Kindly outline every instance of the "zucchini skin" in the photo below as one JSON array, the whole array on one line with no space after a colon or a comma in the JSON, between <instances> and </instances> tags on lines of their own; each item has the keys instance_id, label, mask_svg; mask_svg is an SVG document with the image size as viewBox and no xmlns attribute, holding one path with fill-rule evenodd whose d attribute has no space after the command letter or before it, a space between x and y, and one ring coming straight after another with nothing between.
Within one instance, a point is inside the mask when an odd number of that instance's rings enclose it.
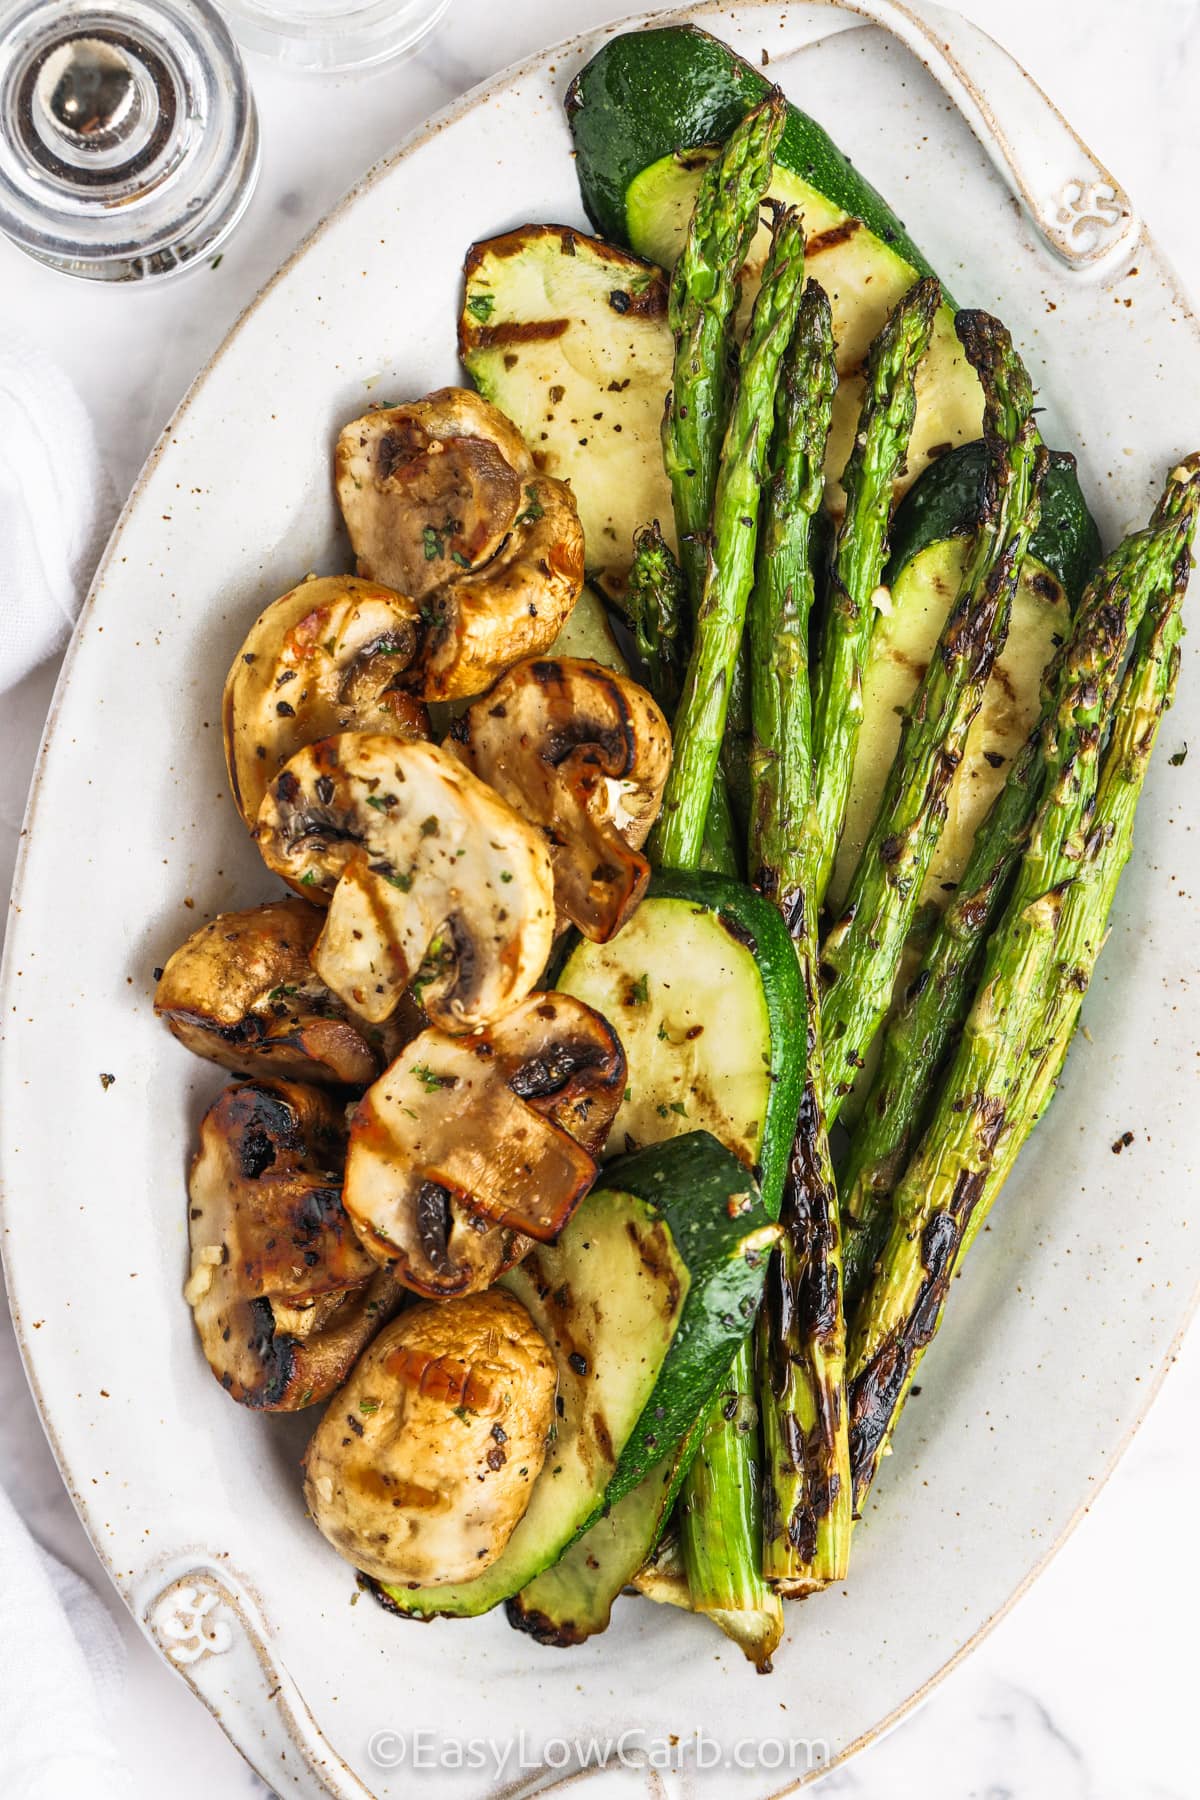
<instances>
[{"instance_id":1,"label":"zucchini skin","mask_svg":"<svg viewBox=\"0 0 1200 1800\"><path fill-rule=\"evenodd\" d=\"M577 170L586 211L601 234L621 244L629 243L624 195L634 177L649 165L680 149L723 140L749 109L763 100L773 84L719 40L693 25L627 32L608 42L575 77L568 90L566 108L577 154ZM857 171L819 124L790 103L777 161L817 189L846 214L858 218L921 275L934 272L886 201Z\"/></svg>"},{"instance_id":2,"label":"zucchini skin","mask_svg":"<svg viewBox=\"0 0 1200 1800\"><path fill-rule=\"evenodd\" d=\"M683 900L718 915L732 936L751 950L762 980L770 1030L770 1090L756 1175L766 1213L772 1219L778 1218L804 1086L807 1011L793 943L776 908L753 890L724 875L703 871L655 870L645 897Z\"/></svg>"},{"instance_id":3,"label":"zucchini skin","mask_svg":"<svg viewBox=\"0 0 1200 1800\"><path fill-rule=\"evenodd\" d=\"M902 500L892 524L890 561L884 579L890 584L909 562L935 541L972 532L980 512L987 457L982 439L957 447L929 465ZM1041 519L1030 543L1030 556L1041 562L1060 582L1073 612L1101 556L1101 538L1079 484L1075 458L1070 452L1052 451L1042 490Z\"/></svg>"},{"instance_id":4,"label":"zucchini skin","mask_svg":"<svg viewBox=\"0 0 1200 1800\"><path fill-rule=\"evenodd\" d=\"M612 1507L642 1481L653 1467L681 1441L690 1441L725 1376L742 1337L751 1330L762 1298L770 1252L780 1233L763 1206L761 1194L744 1165L708 1132L698 1131L648 1146L607 1167L606 1185L643 1201L661 1216L692 1279L682 1313L650 1399L621 1452L603 1497L604 1508ZM676 1472L682 1477L688 1462L682 1458Z\"/></svg>"}]
</instances>

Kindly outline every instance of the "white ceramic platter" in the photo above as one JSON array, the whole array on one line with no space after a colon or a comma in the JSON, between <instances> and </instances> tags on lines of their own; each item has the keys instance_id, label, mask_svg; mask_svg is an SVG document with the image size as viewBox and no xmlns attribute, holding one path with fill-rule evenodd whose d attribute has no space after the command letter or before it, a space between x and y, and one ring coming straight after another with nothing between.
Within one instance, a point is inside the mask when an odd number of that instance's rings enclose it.
<instances>
[{"instance_id":1,"label":"white ceramic platter","mask_svg":"<svg viewBox=\"0 0 1200 1800\"><path fill-rule=\"evenodd\" d=\"M402 1795L419 1786L396 1747L413 1730L507 1741L522 1726L528 1763L422 1773L420 1791L469 1798L554 1784L538 1758L548 1739L687 1738L700 1727L731 1752L739 1740L817 1739L836 1758L898 1716L1019 1593L1094 1494L1144 1409L1191 1305L1200 1240L1188 1221L1200 1148L1189 988L1200 940L1200 883L1187 803L1192 770L1169 766L1166 752L1200 736L1200 684L1189 665L1139 821L1139 845L1063 1089L978 1248L857 1539L852 1583L793 1610L774 1678L759 1680L714 1631L663 1608L622 1600L608 1635L572 1653L542 1649L497 1618L416 1628L355 1599L354 1579L304 1519L297 1460L312 1420L259 1419L229 1404L203 1363L181 1296L186 1260L184 1169L197 1117L222 1077L173 1043L151 1018L152 969L203 918L271 891L227 796L218 729L221 678L250 620L307 570L345 566L330 487L329 452L336 426L381 393L403 397L455 378L454 323L461 257L469 241L533 218L583 223L561 105L568 78L600 40L564 45L476 93L366 180L265 292L194 387L148 466L108 553L61 683L32 799L4 978L2 1087L5 1260L14 1312L47 1428L84 1521L124 1598L281 1794ZM1108 537L1144 516L1162 472L1200 430L1200 350L1186 305L1123 197L1008 58L960 20L883 1L830 3L699 8L700 21L773 73L885 190L957 297L1001 312L1041 381L1050 441L1078 447L1084 484ZM783 1749L756 1769L720 1768L708 1791L743 1800L781 1791L804 1773L803 1754ZM609 1769L587 1779L630 1793L663 1792L657 1774ZM1119 1159L1110 1146L1128 1128L1136 1139ZM923 48L931 75L897 39Z\"/></svg>"}]
</instances>

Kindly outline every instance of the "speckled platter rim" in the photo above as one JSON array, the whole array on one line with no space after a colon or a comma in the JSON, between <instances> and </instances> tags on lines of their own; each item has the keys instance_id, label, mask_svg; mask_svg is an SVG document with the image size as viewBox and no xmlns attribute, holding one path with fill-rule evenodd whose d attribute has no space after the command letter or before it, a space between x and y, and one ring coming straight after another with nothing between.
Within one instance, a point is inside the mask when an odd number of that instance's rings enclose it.
<instances>
[{"instance_id":1,"label":"speckled platter rim","mask_svg":"<svg viewBox=\"0 0 1200 1800\"><path fill-rule=\"evenodd\" d=\"M615 26L573 38L532 58L464 97L411 137L399 151L378 163L304 242L249 307L193 384L151 455L118 522L81 619L81 630L90 626L96 591L120 550L125 533L153 474L170 451L174 434L206 382L219 369L227 349L265 297L306 254L310 246L368 190L413 151L515 83L544 68L552 59L572 56L583 43L594 45L621 27ZM1089 1507L1099 1482L1107 1478L1151 1404L1195 1309L1197 1296L1193 1293L1168 1349L1143 1391L1143 1403L1103 1464L1096 1485L1004 1603L950 1656L934 1675L876 1725L849 1744L835 1760L841 1761L888 1730L930 1691L1005 1614L1051 1559ZM24 1322L17 1299L19 1276L15 1268L9 1275L14 1321L29 1378L50 1440L89 1536L127 1603L139 1613L139 1595L114 1572L103 1525L76 1486L58 1446L51 1402L43 1395L37 1372L37 1346ZM20 911L26 867L31 855L43 772L69 692L76 650L73 645L54 696L31 794L13 892L13 909ZM353 1771L333 1753L314 1759L310 1727L316 1730L301 1703L300 1714L286 1727L317 1780L337 1793L362 1793ZM1140 226L1129 242L1134 252L1157 265L1166 284L1174 279L1148 233ZM238 1731L245 1721L217 1711L222 1725L255 1766L260 1766L260 1749ZM714 3L675 16L700 19L719 32L721 16L732 10ZM821 0L825 4L881 23L879 8L847 0ZM10 956L0 979L0 997L8 1007L14 973ZM6 1192L17 1184L8 1168L0 1198L0 1223L7 1239ZM743 1L734 11L745 15L755 3L765 10L778 10L766 0ZM1180 300L1194 341L1199 337L1189 307ZM893 11L917 19L915 8L897 6ZM803 1783L792 1783L774 1791L782 1795ZM973 89L986 114L980 89Z\"/></svg>"}]
</instances>

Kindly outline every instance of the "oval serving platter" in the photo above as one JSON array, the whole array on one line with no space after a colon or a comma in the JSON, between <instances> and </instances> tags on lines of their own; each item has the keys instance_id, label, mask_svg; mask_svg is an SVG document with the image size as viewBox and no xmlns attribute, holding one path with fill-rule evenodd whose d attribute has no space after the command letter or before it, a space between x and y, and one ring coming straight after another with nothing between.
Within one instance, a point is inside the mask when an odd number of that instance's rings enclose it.
<instances>
[{"instance_id":1,"label":"oval serving platter","mask_svg":"<svg viewBox=\"0 0 1200 1800\"><path fill-rule=\"evenodd\" d=\"M561 103L568 80L607 33L557 47L470 96L366 178L267 288L196 383L151 459L107 552L60 683L31 800L4 966L0 1100L5 1268L28 1371L62 1470L101 1558L138 1619L272 1786L285 1795L393 1796L413 1791L405 1745L523 1737L505 1761L447 1753L419 1781L447 1800L546 1790L580 1760L606 1764L581 1779L613 1793L662 1793L655 1771L615 1767L622 1732L627 1762L659 1741L774 1744L757 1767L721 1767L721 1795L750 1800L785 1791L886 1728L1006 1609L1087 1506L1146 1407L1191 1307L1200 1249L1186 1216L1200 1155L1186 987L1200 934L1198 856L1186 822L1186 778L1168 752L1200 733L1200 691L1189 665L1139 817L1138 847L1062 1089L973 1259L858 1535L851 1583L792 1609L774 1678L761 1681L715 1631L670 1609L622 1600L607 1635L569 1653L543 1649L496 1617L416 1629L355 1598L354 1578L305 1520L297 1461L314 1420L258 1418L228 1404L204 1364L180 1294L186 1272L185 1167L197 1119L223 1078L172 1041L152 1018L153 969L201 919L271 892L227 795L218 727L222 677L250 620L306 571L346 567L328 471L337 426L379 396L401 398L458 378L453 336L462 256L470 241L532 219L583 224ZM773 73L882 187L960 301L992 307L1009 323L1042 388L1048 439L1079 450L1083 482L1108 539L1145 515L1159 479L1200 419L1200 343L1185 300L1122 193L1018 68L982 34L940 10L878 0L745 3L686 12Z\"/></svg>"}]
</instances>

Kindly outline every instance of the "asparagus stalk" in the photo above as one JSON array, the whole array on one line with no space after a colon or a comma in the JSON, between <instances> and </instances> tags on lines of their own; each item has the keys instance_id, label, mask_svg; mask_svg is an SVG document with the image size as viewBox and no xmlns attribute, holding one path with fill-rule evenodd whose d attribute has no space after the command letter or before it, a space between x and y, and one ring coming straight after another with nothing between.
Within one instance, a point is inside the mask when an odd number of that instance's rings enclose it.
<instances>
[{"instance_id":1,"label":"asparagus stalk","mask_svg":"<svg viewBox=\"0 0 1200 1800\"><path fill-rule=\"evenodd\" d=\"M634 552L623 606L646 672L650 692L669 718L674 714L681 689L685 662L687 606L686 587L680 567L656 521L635 533Z\"/></svg>"},{"instance_id":2,"label":"asparagus stalk","mask_svg":"<svg viewBox=\"0 0 1200 1800\"><path fill-rule=\"evenodd\" d=\"M845 1286L848 1311L857 1303L888 1230L891 1192L902 1173L952 1039L962 1024L987 941L1024 848L1046 774L1046 740L1054 720L1060 687L1069 682L1080 693L1094 692L1093 718L1106 716L1130 635L1138 629L1150 590L1143 567L1148 556L1157 563L1162 552L1156 535L1188 515L1190 486L1173 480L1168 485L1146 533L1129 538L1103 567L1079 603L1071 637L1047 672L1040 718L979 831L955 898L936 926L905 1003L885 1033L880 1062L842 1170L840 1189L845 1237ZM1073 738L1059 730L1050 749L1052 773L1074 749Z\"/></svg>"},{"instance_id":3,"label":"asparagus stalk","mask_svg":"<svg viewBox=\"0 0 1200 1800\"><path fill-rule=\"evenodd\" d=\"M673 765L667 791L668 813L651 840L656 859L673 868L695 867L700 860L726 716L728 691L741 639L754 566L760 489L770 443L777 371L798 311L803 273L804 229L798 213L780 213L739 362L738 384L723 447L715 500L711 549L686 682L675 722ZM694 1607L710 1614L763 1670L782 1634L782 1604L762 1580L760 1503L755 1436L744 1427L754 1391L752 1352L748 1341L733 1364L728 1393L714 1410L681 1493L681 1540Z\"/></svg>"},{"instance_id":4,"label":"asparagus stalk","mask_svg":"<svg viewBox=\"0 0 1200 1800\"><path fill-rule=\"evenodd\" d=\"M1010 769L1006 782L979 830L954 898L935 926L904 1003L884 1032L880 1059L841 1170L839 1195L844 1234L844 1285L847 1313L853 1313L888 1230L891 1194L903 1170L953 1037L962 1023L978 973L982 949L996 919L1023 848L1035 808L1041 764L1041 726L1037 726Z\"/></svg>"},{"instance_id":5,"label":"asparagus stalk","mask_svg":"<svg viewBox=\"0 0 1200 1800\"><path fill-rule=\"evenodd\" d=\"M678 705L686 662L687 589L680 566L656 522L635 533L634 554L627 585L625 612L644 666L649 689L667 716L673 718ZM729 795L723 780L715 782L706 819L700 866L711 871L736 875L740 872L737 837Z\"/></svg>"},{"instance_id":6,"label":"asparagus stalk","mask_svg":"<svg viewBox=\"0 0 1200 1800\"><path fill-rule=\"evenodd\" d=\"M759 1476L758 1415L752 1340L748 1337L736 1356L723 1390L717 1397L681 1489L678 1514L681 1548L693 1610L708 1615L762 1673L770 1673L772 1656L783 1635L783 1616L780 1598L767 1584L762 1573L762 1497Z\"/></svg>"},{"instance_id":7,"label":"asparagus stalk","mask_svg":"<svg viewBox=\"0 0 1200 1800\"><path fill-rule=\"evenodd\" d=\"M1134 814L1161 719L1174 694L1182 629L1181 606L1190 570L1189 544L1200 497L1200 457L1174 470L1151 528L1123 544L1098 577L1094 632L1074 637L1059 677L1059 701L1048 729L1042 802L1004 916L988 947L981 984L930 1124L896 1192L893 1224L878 1268L863 1299L851 1345L851 1446L856 1506L860 1507L888 1443L919 1363L941 1320L949 1284L1053 1090L1099 953L1121 871L1131 850ZM1144 612L1132 657L1112 703L1130 618ZM1101 763L1100 743L1109 714L1115 715L1109 745Z\"/></svg>"},{"instance_id":8,"label":"asparagus stalk","mask_svg":"<svg viewBox=\"0 0 1200 1800\"><path fill-rule=\"evenodd\" d=\"M984 313L962 311L955 322L959 338L983 385L989 465L983 513L957 598L903 726L899 748L875 822L850 885L843 914L827 935L821 954L829 1119L833 1122L862 1065L863 1054L885 1016L926 873L946 818L947 794L997 656L1004 647L1021 564L1038 518L1040 488L1047 457L1033 418L1033 393L1029 378L1003 326Z\"/></svg>"},{"instance_id":9,"label":"asparagus stalk","mask_svg":"<svg viewBox=\"0 0 1200 1800\"><path fill-rule=\"evenodd\" d=\"M760 208L773 172L774 154L785 124L786 108L782 93L776 89L733 130L722 152L704 171L682 249L671 274L667 316L676 344L672 386L663 423L663 457L672 492L677 536L693 611L699 610L707 563L707 537L713 513L720 449L729 409L729 382L741 272L759 223Z\"/></svg>"},{"instance_id":10,"label":"asparagus stalk","mask_svg":"<svg viewBox=\"0 0 1200 1800\"><path fill-rule=\"evenodd\" d=\"M837 380L829 302L818 284L809 281L781 372L771 473L757 575L749 606L749 661L752 734L749 867L755 884L777 903L795 941L808 997L806 1087L782 1212L785 1235L774 1259L759 1325L759 1368L764 1459L763 1571L779 1592L793 1598L846 1575L851 1520L838 1208L825 1125L815 907L809 902L818 850L812 755L812 716L808 646L814 592L811 529L822 500L824 459Z\"/></svg>"},{"instance_id":11,"label":"asparagus stalk","mask_svg":"<svg viewBox=\"0 0 1200 1800\"><path fill-rule=\"evenodd\" d=\"M835 542L832 589L823 629L812 734L817 767L816 803L820 832L815 901L823 902L845 820L862 713L863 676L876 616L875 597L885 563L894 482L903 468L916 411L915 376L929 343L942 292L932 276L917 281L877 335L869 351L866 389L854 444L842 478L847 508Z\"/></svg>"},{"instance_id":12,"label":"asparagus stalk","mask_svg":"<svg viewBox=\"0 0 1200 1800\"><path fill-rule=\"evenodd\" d=\"M737 384L721 454L704 585L683 692L675 723L673 763L653 841L655 856L669 868L695 867L717 771L734 669L742 640L748 597L753 583L761 491L771 440L778 368L796 320L803 280L804 238L800 214L790 210L780 213L739 359Z\"/></svg>"}]
</instances>

